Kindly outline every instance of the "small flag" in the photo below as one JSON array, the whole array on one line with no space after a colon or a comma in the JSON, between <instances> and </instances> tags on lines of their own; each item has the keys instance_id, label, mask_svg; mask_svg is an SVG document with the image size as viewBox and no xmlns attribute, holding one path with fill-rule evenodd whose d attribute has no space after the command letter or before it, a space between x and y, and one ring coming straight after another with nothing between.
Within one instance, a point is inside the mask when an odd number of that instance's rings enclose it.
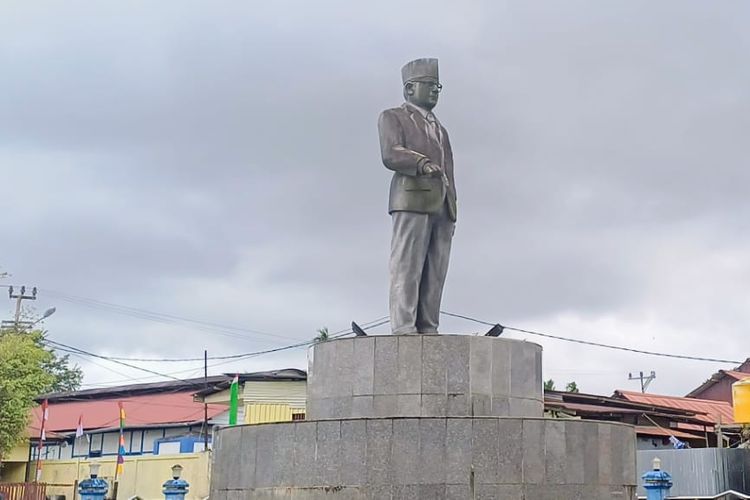
<instances>
[{"instance_id":1,"label":"small flag","mask_svg":"<svg viewBox=\"0 0 750 500\"><path fill-rule=\"evenodd\" d=\"M82 437L85 435L88 442L90 439L87 433L86 435L84 432L82 417L83 419L83 417L82 413L79 417L78 424L76 430L75 438L77 439Z\"/></svg>"},{"instance_id":2,"label":"small flag","mask_svg":"<svg viewBox=\"0 0 750 500\"><path fill-rule=\"evenodd\" d=\"M41 480L42 469L41 464L41 457L45 439L46 439L46 423L48 419L49 415L48 400L44 399L42 406L42 410L40 428L40 438L38 443L37 452L36 472L35 477L37 483Z\"/></svg>"},{"instance_id":3,"label":"small flag","mask_svg":"<svg viewBox=\"0 0 750 500\"><path fill-rule=\"evenodd\" d=\"M48 400L44 399L42 406L41 431L39 447L41 449L43 443L42 442L46 440L46 423L49 417Z\"/></svg>"},{"instance_id":4,"label":"small flag","mask_svg":"<svg viewBox=\"0 0 750 500\"><path fill-rule=\"evenodd\" d=\"M229 425L237 425L237 420L239 397L239 380L238 375L235 375L230 387L230 398L229 421Z\"/></svg>"},{"instance_id":5,"label":"small flag","mask_svg":"<svg viewBox=\"0 0 750 500\"><path fill-rule=\"evenodd\" d=\"M115 474L115 480L123 473L124 469L124 456L126 452L125 445L124 430L126 417L124 407L122 402L118 402L119 410L120 429L116 471Z\"/></svg>"}]
</instances>

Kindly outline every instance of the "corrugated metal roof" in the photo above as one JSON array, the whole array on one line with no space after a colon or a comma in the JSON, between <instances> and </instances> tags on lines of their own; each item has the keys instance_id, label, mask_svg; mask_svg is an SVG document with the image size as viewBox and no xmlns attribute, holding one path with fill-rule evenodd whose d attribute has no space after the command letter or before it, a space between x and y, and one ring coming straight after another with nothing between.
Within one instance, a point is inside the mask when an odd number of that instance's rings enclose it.
<instances>
[{"instance_id":1,"label":"corrugated metal roof","mask_svg":"<svg viewBox=\"0 0 750 500\"><path fill-rule=\"evenodd\" d=\"M118 402L122 402L126 415L126 424L129 428L198 422L203 419L204 404L193 401L193 391L130 396L118 398L104 398L95 400L85 399L80 401L50 402L46 430L57 432L68 432L75 431L80 416L83 415L83 426L85 431L117 427L119 423L119 411ZM41 407L33 409L28 431L33 435L35 429L37 436L40 422ZM209 404L207 415L211 418L226 410L226 405Z\"/></svg>"},{"instance_id":2,"label":"corrugated metal roof","mask_svg":"<svg viewBox=\"0 0 750 500\"><path fill-rule=\"evenodd\" d=\"M305 382L307 379L307 372L303 370L290 368L269 371L263 372L258 372L238 375L240 383L252 381L257 382L290 381L296 381ZM233 376L221 383L215 384L207 389L199 391L195 395L196 399L225 390L230 387Z\"/></svg>"},{"instance_id":3,"label":"corrugated metal roof","mask_svg":"<svg viewBox=\"0 0 750 500\"><path fill-rule=\"evenodd\" d=\"M666 437L673 436L684 439L704 439L700 436L698 436L677 430L671 429L665 429L653 426L636 426L636 435L653 436L659 436Z\"/></svg>"},{"instance_id":4,"label":"corrugated metal roof","mask_svg":"<svg viewBox=\"0 0 750 500\"><path fill-rule=\"evenodd\" d=\"M750 373L746 373L738 371L730 370L726 371L724 371L725 374L739 381L748 378L750 378Z\"/></svg>"},{"instance_id":5,"label":"corrugated metal roof","mask_svg":"<svg viewBox=\"0 0 750 500\"><path fill-rule=\"evenodd\" d=\"M730 404L722 401L706 400L701 399L659 395L629 391L617 390L614 397L620 397L629 401L687 410L696 413L696 418L712 425L720 421L724 424L729 424L734 422L733 417L733 409Z\"/></svg>"},{"instance_id":6,"label":"corrugated metal roof","mask_svg":"<svg viewBox=\"0 0 750 500\"><path fill-rule=\"evenodd\" d=\"M40 402L46 398L51 404L54 401L62 401L69 400L74 401L84 399L99 399L108 397L123 396L129 396L141 394L150 394L190 390L195 391L203 388L207 382L209 386L223 382L228 379L231 380L232 376L226 375L217 375L213 376L209 376L207 380L202 377L189 379L125 385L103 388L89 389L67 392L52 393L40 396L36 401Z\"/></svg>"},{"instance_id":7,"label":"corrugated metal roof","mask_svg":"<svg viewBox=\"0 0 750 500\"><path fill-rule=\"evenodd\" d=\"M705 391L728 376L736 380L741 380L750 377L750 373L741 371L744 370L750 369L750 358L735 370L721 370L711 375L711 377L698 387L686 395L686 397L692 397L701 395Z\"/></svg>"}]
</instances>

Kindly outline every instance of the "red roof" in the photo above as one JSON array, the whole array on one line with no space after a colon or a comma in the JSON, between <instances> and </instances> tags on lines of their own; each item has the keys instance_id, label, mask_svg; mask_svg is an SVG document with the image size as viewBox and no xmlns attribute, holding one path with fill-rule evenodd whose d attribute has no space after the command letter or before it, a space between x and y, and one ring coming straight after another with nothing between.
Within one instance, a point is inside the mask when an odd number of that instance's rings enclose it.
<instances>
[{"instance_id":1,"label":"red roof","mask_svg":"<svg viewBox=\"0 0 750 500\"><path fill-rule=\"evenodd\" d=\"M49 402L48 418L46 431L73 432L77 428L79 417L83 416L83 424L84 430L111 428L119 426L119 413L118 402L122 402L125 413L126 427L144 427L197 422L203 420L204 405L193 400L194 391L184 392L128 396L94 400L55 402ZM33 410L28 432L33 436L38 435L41 411L41 406ZM209 404L207 417L211 418L225 411L227 405Z\"/></svg>"},{"instance_id":2,"label":"red roof","mask_svg":"<svg viewBox=\"0 0 750 500\"><path fill-rule=\"evenodd\" d=\"M629 401L641 403L681 409L691 411L696 413L696 418L705 422L711 426L721 421L722 424L730 424L734 422L733 407L728 403L723 401L707 400L703 399L658 395L629 391L617 390L614 397L620 397Z\"/></svg>"},{"instance_id":3,"label":"red roof","mask_svg":"<svg viewBox=\"0 0 750 500\"><path fill-rule=\"evenodd\" d=\"M747 373L738 371L728 370L724 370L723 373L739 381L748 378L750 378L750 373Z\"/></svg>"},{"instance_id":4,"label":"red roof","mask_svg":"<svg viewBox=\"0 0 750 500\"><path fill-rule=\"evenodd\" d=\"M677 430L671 429L667 429L651 426L636 426L636 435L671 437L672 436L683 439L703 439L699 436L698 436Z\"/></svg>"}]
</instances>

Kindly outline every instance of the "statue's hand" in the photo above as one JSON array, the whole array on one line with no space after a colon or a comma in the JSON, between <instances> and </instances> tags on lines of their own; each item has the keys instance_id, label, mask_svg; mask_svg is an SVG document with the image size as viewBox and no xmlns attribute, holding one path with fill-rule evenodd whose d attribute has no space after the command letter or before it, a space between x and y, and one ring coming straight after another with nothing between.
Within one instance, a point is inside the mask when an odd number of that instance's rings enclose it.
<instances>
[{"instance_id":1,"label":"statue's hand","mask_svg":"<svg viewBox=\"0 0 750 500\"><path fill-rule=\"evenodd\" d=\"M430 162L426 162L421 168L421 175L426 176L441 176L443 171L439 165Z\"/></svg>"}]
</instances>

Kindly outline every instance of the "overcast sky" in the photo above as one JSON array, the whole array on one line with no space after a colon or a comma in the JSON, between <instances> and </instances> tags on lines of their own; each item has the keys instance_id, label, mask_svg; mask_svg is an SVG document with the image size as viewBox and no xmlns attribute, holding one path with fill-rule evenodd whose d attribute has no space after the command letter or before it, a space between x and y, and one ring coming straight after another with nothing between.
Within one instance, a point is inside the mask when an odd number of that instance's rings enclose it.
<instances>
[{"instance_id":1,"label":"overcast sky","mask_svg":"<svg viewBox=\"0 0 750 500\"><path fill-rule=\"evenodd\" d=\"M30 2L5 0L0 9L0 264L11 276L0 284L38 286L37 315L53 304L58 312L45 323L50 339L104 355L131 357L194 357L252 352L310 340L323 325L334 331L387 316L387 264L391 222L386 210L390 175L380 161L376 124L379 111L401 103L400 67L416 57L438 57L444 90L435 112L452 135L460 213L442 309L524 329L638 349L741 361L749 356L747 327L750 322L750 172L748 168L750 119L750 3L743 1L603 1L369 2L336 1L212 2ZM672 360L506 332L508 336L540 343L544 348L544 375L562 385L574 379L584 392L609 394L615 389L639 389L627 372L656 370L651 392L682 395L728 364ZM213 373L307 366L304 348L211 367ZM107 361L76 359L84 367L87 385L155 377ZM201 375L201 363L136 363L176 377ZM101 302L241 328L232 330L117 310ZM486 326L444 317L442 332L473 333ZM10 318L10 300L0 311Z\"/></svg>"}]
</instances>

